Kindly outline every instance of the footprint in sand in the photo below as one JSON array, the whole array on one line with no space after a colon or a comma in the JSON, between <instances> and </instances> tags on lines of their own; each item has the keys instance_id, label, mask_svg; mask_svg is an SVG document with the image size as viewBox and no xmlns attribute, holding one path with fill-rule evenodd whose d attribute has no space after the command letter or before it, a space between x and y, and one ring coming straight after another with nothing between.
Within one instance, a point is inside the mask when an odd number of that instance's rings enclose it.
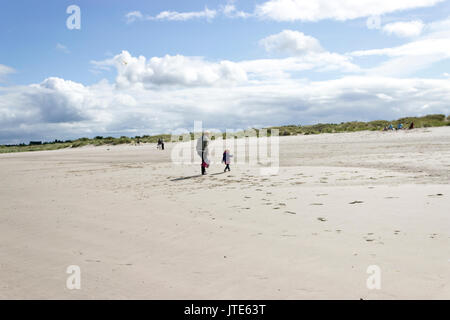
<instances>
[{"instance_id":1,"label":"footprint in sand","mask_svg":"<svg viewBox=\"0 0 450 320\"><path fill-rule=\"evenodd\" d=\"M295 215L297 213L290 211L286 211L284 212L292 215Z\"/></svg>"},{"instance_id":2,"label":"footprint in sand","mask_svg":"<svg viewBox=\"0 0 450 320\"><path fill-rule=\"evenodd\" d=\"M367 233L367 235L363 237L367 242L372 242L376 240L374 237L374 233ZM383 244L381 241L380 244Z\"/></svg>"},{"instance_id":3,"label":"footprint in sand","mask_svg":"<svg viewBox=\"0 0 450 320\"><path fill-rule=\"evenodd\" d=\"M427 196L429 197L440 197L444 195L441 193L437 193L439 194L429 195Z\"/></svg>"},{"instance_id":4,"label":"footprint in sand","mask_svg":"<svg viewBox=\"0 0 450 320\"><path fill-rule=\"evenodd\" d=\"M309 205L314 206L321 206L324 204L322 203L312 203Z\"/></svg>"},{"instance_id":5,"label":"footprint in sand","mask_svg":"<svg viewBox=\"0 0 450 320\"><path fill-rule=\"evenodd\" d=\"M321 217L319 217L316 219L322 222L326 222L327 220L328 219Z\"/></svg>"},{"instance_id":6,"label":"footprint in sand","mask_svg":"<svg viewBox=\"0 0 450 320\"><path fill-rule=\"evenodd\" d=\"M357 201L355 201L348 203L353 205L354 204L360 204L365 202L361 201L356 200Z\"/></svg>"}]
</instances>

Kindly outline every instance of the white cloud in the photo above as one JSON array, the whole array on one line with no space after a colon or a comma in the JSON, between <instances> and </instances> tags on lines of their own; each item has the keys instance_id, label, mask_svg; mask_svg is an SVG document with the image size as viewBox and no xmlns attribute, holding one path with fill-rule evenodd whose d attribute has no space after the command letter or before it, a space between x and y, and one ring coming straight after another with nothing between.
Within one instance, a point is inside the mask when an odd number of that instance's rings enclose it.
<instances>
[{"instance_id":1,"label":"white cloud","mask_svg":"<svg viewBox=\"0 0 450 320\"><path fill-rule=\"evenodd\" d=\"M289 73L310 70L322 72L328 71L355 72L359 72L360 68L351 62L351 56L342 55L335 53L328 52L323 48L318 40L313 37L303 34L302 32L290 30L283 30L282 32L272 35L260 40L259 44L264 47L266 51L270 53L285 54L291 57L280 59L265 59L242 62L241 64L247 72L254 73L258 76L263 76L264 78L289 77Z\"/></svg>"},{"instance_id":2,"label":"white cloud","mask_svg":"<svg viewBox=\"0 0 450 320\"><path fill-rule=\"evenodd\" d=\"M450 39L442 38L425 38L402 45L395 47L389 48L377 49L354 51L352 54L355 56L363 56L384 55L392 57L409 56L422 56L435 55L440 57L438 58L446 58L450 57Z\"/></svg>"},{"instance_id":3,"label":"white cloud","mask_svg":"<svg viewBox=\"0 0 450 320\"><path fill-rule=\"evenodd\" d=\"M235 0L229 0L221 9L221 11L226 17L231 18L247 18L252 16L252 14L250 13L245 12L237 9L235 5Z\"/></svg>"},{"instance_id":4,"label":"white cloud","mask_svg":"<svg viewBox=\"0 0 450 320\"><path fill-rule=\"evenodd\" d=\"M272 19L278 21L317 21L326 19L330 19L342 21L371 16L381 15L403 10L432 6L445 0L349 0L336 0L332 1L328 0L269 0L257 6L255 11L258 16L262 18Z\"/></svg>"},{"instance_id":5,"label":"white cloud","mask_svg":"<svg viewBox=\"0 0 450 320\"><path fill-rule=\"evenodd\" d=\"M93 61L94 66L100 69L104 69L113 66L117 69L118 74L116 80L118 86L125 87L135 85L146 86L212 86L233 85L247 80L247 74L238 64L230 61L209 62L199 57L187 57L180 55L173 56L167 55L163 57L154 57L147 60L144 56L135 57L131 56L129 52L125 51L111 59L103 61Z\"/></svg>"},{"instance_id":6,"label":"white cloud","mask_svg":"<svg viewBox=\"0 0 450 320\"><path fill-rule=\"evenodd\" d=\"M235 62L227 61L211 62L199 57L187 57L182 55L147 58L143 56L133 57L129 52L125 51L113 58L101 61L90 61L97 72L109 70L114 67L117 71L116 85L122 88L133 86L139 86L147 88L162 87L226 87L242 85L249 81L258 81L270 79L274 80L290 78L293 73L310 70L320 72L338 71L350 73L361 72L360 68L351 62L351 57L316 49L318 50L309 51L302 55L277 59L261 59Z\"/></svg>"},{"instance_id":7,"label":"white cloud","mask_svg":"<svg viewBox=\"0 0 450 320\"><path fill-rule=\"evenodd\" d=\"M142 20L144 19L144 15L139 11L134 11L127 13L125 16L127 23L131 23L136 21L138 20Z\"/></svg>"},{"instance_id":8,"label":"white cloud","mask_svg":"<svg viewBox=\"0 0 450 320\"><path fill-rule=\"evenodd\" d=\"M349 57L343 56L338 54L326 52L310 54L297 57L291 57L279 59L265 59L251 60L239 62L239 65L248 73L250 80L261 81L274 81L276 82L282 79L294 78L293 74L305 71L325 72L338 71L345 73L356 73L360 72L360 68L351 62Z\"/></svg>"},{"instance_id":9,"label":"white cloud","mask_svg":"<svg viewBox=\"0 0 450 320\"><path fill-rule=\"evenodd\" d=\"M198 18L207 18L205 19L210 20L212 19L216 16L217 12L216 10L209 10L206 6L203 11L189 12L166 11L164 11L160 13L156 16L149 19L157 20L180 21L184 21L193 19Z\"/></svg>"},{"instance_id":10,"label":"white cloud","mask_svg":"<svg viewBox=\"0 0 450 320\"><path fill-rule=\"evenodd\" d=\"M284 30L277 34L271 35L261 40L260 39L260 44L264 47L266 51L270 52L281 53L287 53L293 55L305 55L303 54L322 52L323 50L318 40L313 37L305 35L301 32L290 30Z\"/></svg>"},{"instance_id":11,"label":"white cloud","mask_svg":"<svg viewBox=\"0 0 450 320\"><path fill-rule=\"evenodd\" d=\"M400 37L415 37L419 36L422 32L424 27L425 26L423 22L419 20L414 20L416 21L390 23L383 26L383 31L388 34L391 35L393 34Z\"/></svg>"},{"instance_id":12,"label":"white cloud","mask_svg":"<svg viewBox=\"0 0 450 320\"><path fill-rule=\"evenodd\" d=\"M447 18L447 19L436 21L430 23L425 26L425 30L434 34L438 34L441 32L448 32L450 29L450 18Z\"/></svg>"},{"instance_id":13,"label":"white cloud","mask_svg":"<svg viewBox=\"0 0 450 320\"><path fill-rule=\"evenodd\" d=\"M56 49L64 53L69 54L70 52L70 51L65 45L58 43L57 42Z\"/></svg>"},{"instance_id":14,"label":"white cloud","mask_svg":"<svg viewBox=\"0 0 450 320\"><path fill-rule=\"evenodd\" d=\"M217 10L211 10L206 7L201 11L182 12L172 11L163 11L155 16L144 15L139 11L133 11L126 14L125 17L127 23L130 23L141 20L171 21L185 21L195 19L199 19L203 18L209 21L215 18L217 14Z\"/></svg>"},{"instance_id":15,"label":"white cloud","mask_svg":"<svg viewBox=\"0 0 450 320\"><path fill-rule=\"evenodd\" d=\"M0 82L4 81L5 77L10 74L15 73L15 70L12 68L5 65L0 64Z\"/></svg>"},{"instance_id":16,"label":"white cloud","mask_svg":"<svg viewBox=\"0 0 450 320\"><path fill-rule=\"evenodd\" d=\"M353 51L350 55L356 57L379 56L388 58L386 61L365 71L371 74L389 76L405 76L413 74L430 66L437 62L450 59L450 19L439 21L423 26L423 35L414 39L414 40L399 46L387 48L363 50Z\"/></svg>"},{"instance_id":17,"label":"white cloud","mask_svg":"<svg viewBox=\"0 0 450 320\"><path fill-rule=\"evenodd\" d=\"M228 0L226 4L221 6L216 10L205 7L204 10L198 11L182 12L166 10L161 12L154 16L149 15L145 15L139 11L133 11L126 14L125 17L127 23L132 23L136 21L148 20L159 21L186 21L194 19L201 19L203 18L209 21L213 20L218 14L222 14L228 18L241 18L245 19L253 16L252 13L245 12L237 9L235 4L236 0Z\"/></svg>"}]
</instances>

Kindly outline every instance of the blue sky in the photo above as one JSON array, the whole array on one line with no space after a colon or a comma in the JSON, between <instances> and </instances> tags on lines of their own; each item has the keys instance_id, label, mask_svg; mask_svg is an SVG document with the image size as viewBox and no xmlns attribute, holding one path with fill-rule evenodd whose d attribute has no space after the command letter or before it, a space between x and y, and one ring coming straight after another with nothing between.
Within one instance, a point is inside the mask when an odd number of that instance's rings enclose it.
<instances>
[{"instance_id":1,"label":"blue sky","mask_svg":"<svg viewBox=\"0 0 450 320\"><path fill-rule=\"evenodd\" d=\"M371 0L340 0L331 2L323 0L194 1L110 1L15 0L2 2L0 6L0 134L0 143L11 143L37 139L75 138L80 136L153 134L193 127L193 120L203 120L206 126L222 129L237 129L254 126L378 119L432 113L449 113L450 60L450 3L444 0L377 1ZM75 4L81 9L81 30L68 30L66 8Z\"/></svg>"}]
</instances>

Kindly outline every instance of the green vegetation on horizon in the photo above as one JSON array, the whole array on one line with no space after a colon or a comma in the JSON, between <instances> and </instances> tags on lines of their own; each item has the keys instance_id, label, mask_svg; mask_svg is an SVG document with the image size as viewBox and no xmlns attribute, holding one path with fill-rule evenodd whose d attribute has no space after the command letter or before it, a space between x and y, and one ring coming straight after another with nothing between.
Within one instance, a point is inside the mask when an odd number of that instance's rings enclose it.
<instances>
[{"instance_id":1,"label":"green vegetation on horizon","mask_svg":"<svg viewBox=\"0 0 450 320\"><path fill-rule=\"evenodd\" d=\"M442 114L435 114L433 115L428 115L421 117L407 117L392 121L382 120L378 120L367 122L351 121L353 122L343 122L339 124L320 124L301 126L294 126L296 125L286 126L272 127L272 129L279 129L280 136L304 134L337 133L345 132L368 131L380 131L391 124L395 128L401 123L406 130L413 121L414 125L414 128L438 127L445 126L450 126L450 116L447 117Z\"/></svg>"},{"instance_id":2,"label":"green vegetation on horizon","mask_svg":"<svg viewBox=\"0 0 450 320\"><path fill-rule=\"evenodd\" d=\"M407 117L392 121L380 120L365 122L354 121L352 122L343 122L339 124L323 124L307 125L303 126L299 125L292 125L273 127L267 128L270 133L270 129L278 129L280 136L317 134L324 133L333 133L350 132L370 130L371 131L380 131L391 124L395 128L401 122L406 129L413 121L415 128L450 126L450 116L447 117L441 114L436 114L419 117ZM98 136L93 138L82 138L74 140L47 142L36 145L31 144L9 145L0 145L0 153L7 153L33 151L56 150L66 148L76 148L89 145L97 146L106 145L110 145L129 144L138 142L143 143L156 143L160 137L166 141L170 141L172 135L166 134L151 136L147 135L141 136L137 136L132 138L123 136L119 138ZM190 137L194 138L192 132Z\"/></svg>"}]
</instances>

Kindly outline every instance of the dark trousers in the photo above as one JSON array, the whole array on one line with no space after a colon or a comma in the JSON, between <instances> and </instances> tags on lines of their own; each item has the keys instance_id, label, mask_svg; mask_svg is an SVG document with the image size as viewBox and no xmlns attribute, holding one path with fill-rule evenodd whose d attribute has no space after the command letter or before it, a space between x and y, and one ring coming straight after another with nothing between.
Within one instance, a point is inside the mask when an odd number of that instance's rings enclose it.
<instances>
[{"instance_id":1,"label":"dark trousers","mask_svg":"<svg viewBox=\"0 0 450 320\"><path fill-rule=\"evenodd\" d=\"M230 164L226 164L226 166L224 170L225 173L226 170L231 171L229 165Z\"/></svg>"}]
</instances>

